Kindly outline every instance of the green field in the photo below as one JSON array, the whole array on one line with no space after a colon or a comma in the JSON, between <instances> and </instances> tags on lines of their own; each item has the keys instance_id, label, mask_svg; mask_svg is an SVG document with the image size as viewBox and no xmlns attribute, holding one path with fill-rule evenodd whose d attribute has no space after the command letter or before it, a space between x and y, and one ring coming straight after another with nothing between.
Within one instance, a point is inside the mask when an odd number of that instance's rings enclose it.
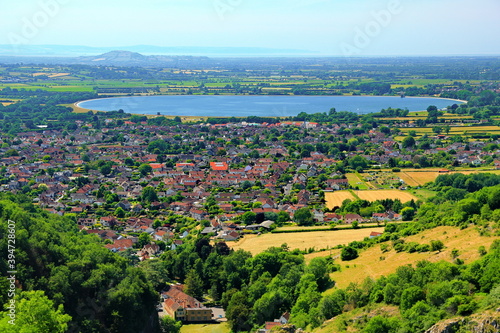
<instances>
[{"instance_id":1,"label":"green field","mask_svg":"<svg viewBox=\"0 0 500 333\"><path fill-rule=\"evenodd\" d=\"M181 333L230 333L231 331L229 325L226 323L221 323L219 324L191 324L183 325L181 328Z\"/></svg>"}]
</instances>

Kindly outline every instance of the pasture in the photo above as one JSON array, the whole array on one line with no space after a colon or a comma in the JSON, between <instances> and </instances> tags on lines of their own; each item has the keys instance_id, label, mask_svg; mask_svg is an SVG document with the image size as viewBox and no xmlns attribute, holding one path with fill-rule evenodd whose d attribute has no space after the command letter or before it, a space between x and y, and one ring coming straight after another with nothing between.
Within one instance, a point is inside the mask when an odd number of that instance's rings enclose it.
<instances>
[{"instance_id":1,"label":"pasture","mask_svg":"<svg viewBox=\"0 0 500 333\"><path fill-rule=\"evenodd\" d=\"M369 184L366 183L362 178L360 174L356 173L348 173L345 175L348 181L350 186L354 188L357 188L361 190L365 190L370 188Z\"/></svg>"},{"instance_id":2,"label":"pasture","mask_svg":"<svg viewBox=\"0 0 500 333\"><path fill-rule=\"evenodd\" d=\"M384 227L377 228L361 229L351 229L331 231L323 231L296 233L283 233L273 234L271 233L259 235L245 235L241 240L227 244L235 250L242 249L250 252L254 255L262 252L271 247L278 247L285 243L292 249L306 250L313 248L316 250L331 248L340 245L344 245L354 241L361 241L373 231L378 232L383 232Z\"/></svg>"}]
</instances>

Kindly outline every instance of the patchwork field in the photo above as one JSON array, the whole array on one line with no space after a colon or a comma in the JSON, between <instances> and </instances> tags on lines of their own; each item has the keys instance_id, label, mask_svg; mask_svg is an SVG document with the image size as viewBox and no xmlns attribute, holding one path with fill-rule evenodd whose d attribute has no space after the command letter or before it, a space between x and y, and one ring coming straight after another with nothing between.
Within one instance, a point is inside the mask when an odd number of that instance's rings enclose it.
<instances>
[{"instance_id":1,"label":"patchwork field","mask_svg":"<svg viewBox=\"0 0 500 333\"><path fill-rule=\"evenodd\" d=\"M483 245L487 250L491 246L492 242L500 237L480 237L478 231L473 228L469 228L462 230L456 227L442 226L424 232L416 235L405 238L405 242L416 242L420 244L429 244L433 240L441 240L446 247L440 252L411 253L401 252L398 253L392 249L384 253L378 245L360 253L359 258L348 262L337 260L342 266L341 271L332 273L331 278L336 281L337 288L346 288L351 282L360 283L367 277L377 278L381 276L386 276L396 271L397 267L409 264L413 265L417 262L423 260L434 262L443 260L451 262L453 259L451 253L452 249L459 249L459 256L465 263L469 263L480 258L478 248ZM391 242L385 242L390 246ZM325 257L329 254L325 252Z\"/></svg>"},{"instance_id":2,"label":"patchwork field","mask_svg":"<svg viewBox=\"0 0 500 333\"><path fill-rule=\"evenodd\" d=\"M454 135L466 135L483 134L481 135L488 134L500 134L500 126L454 126L456 127L451 127L449 133L442 132L442 134L453 136ZM435 135L432 127L417 127L413 128L398 128L404 135L408 135L410 131L415 131L418 137L425 134L431 135Z\"/></svg>"},{"instance_id":3,"label":"patchwork field","mask_svg":"<svg viewBox=\"0 0 500 333\"><path fill-rule=\"evenodd\" d=\"M274 246L280 246L286 243L290 249L295 249L306 250L313 247L317 250L331 248L343 244L347 244L353 241L360 241L369 236L372 231L379 232L383 232L384 226L379 228L359 229L352 229L333 231L323 231L311 232L274 234L270 233L261 235L246 235L241 239L233 243L227 244L235 250L242 249L250 252L254 255Z\"/></svg>"},{"instance_id":4,"label":"patchwork field","mask_svg":"<svg viewBox=\"0 0 500 333\"><path fill-rule=\"evenodd\" d=\"M340 207L343 201L347 199L353 200L357 199L356 196L360 199L370 201L372 202L377 200L388 199L400 199L403 203L412 200L418 201L418 198L407 192L399 190L366 190L364 191L353 191L354 195L349 191L344 191L326 192L325 195L326 204L327 208L332 209L335 207Z\"/></svg>"}]
</instances>

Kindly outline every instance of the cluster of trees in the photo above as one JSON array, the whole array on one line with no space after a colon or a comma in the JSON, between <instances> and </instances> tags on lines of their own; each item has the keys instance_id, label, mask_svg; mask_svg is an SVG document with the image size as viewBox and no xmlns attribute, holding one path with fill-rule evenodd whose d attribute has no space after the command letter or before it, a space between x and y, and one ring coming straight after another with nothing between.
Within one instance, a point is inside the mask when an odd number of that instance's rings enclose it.
<instances>
[{"instance_id":1,"label":"cluster of trees","mask_svg":"<svg viewBox=\"0 0 500 333\"><path fill-rule=\"evenodd\" d=\"M22 130L23 126L31 130L44 130L36 128L36 125L45 125L51 129L64 129L68 126L74 126L74 120L84 120L95 121L93 114L72 113L72 109L68 107L62 106L59 104L70 104L82 100L96 98L98 95L91 93L74 93L70 92L60 93L50 93L44 92L42 93L25 91L20 97L25 99L19 102L5 106L0 102L0 127L4 133L14 135ZM2 92L9 88L5 88Z\"/></svg>"},{"instance_id":2,"label":"cluster of trees","mask_svg":"<svg viewBox=\"0 0 500 333\"><path fill-rule=\"evenodd\" d=\"M489 253L479 260L469 265L461 265L442 261L437 263L431 263L427 261L420 261L414 266L400 266L395 273L374 281L368 277L361 285L351 284L345 289L339 289L324 297L320 302L320 309L325 318L331 318L340 314L347 309L351 310L369 305L374 306L378 304L391 304L399 307L401 318L394 317L376 316L370 319L364 328L363 332L423 332L440 320L458 315L466 316L478 311L498 307L500 290L500 275L497 270L500 263L500 244L498 241L493 244Z\"/></svg>"},{"instance_id":3,"label":"cluster of trees","mask_svg":"<svg viewBox=\"0 0 500 333\"><path fill-rule=\"evenodd\" d=\"M341 208L337 209L337 213L355 213L365 217L371 217L373 213L384 213L388 211L391 211L402 214L403 220L407 221L411 221L421 202L416 202L413 200L403 203L398 199L389 199L377 200L372 202L365 200L353 200L347 199L343 201Z\"/></svg>"},{"instance_id":4,"label":"cluster of trees","mask_svg":"<svg viewBox=\"0 0 500 333\"><path fill-rule=\"evenodd\" d=\"M56 327L50 332L64 332L66 327L71 331L86 332L141 332L145 327L145 323L152 323L151 330L158 329L155 306L158 301L158 296L140 268L132 266L128 260L108 250L97 237L81 233L74 222L69 219L46 213L33 206L30 200L21 196L6 195L2 194L0 198L0 252L8 253L7 220L15 221L16 229L16 284L18 288L19 306L25 304L27 308L34 309L43 304L43 308L39 308L40 318L30 311L29 318L16 322L16 332L27 331L34 332L43 331L32 328L47 322L53 323L45 327ZM0 303L5 304L8 300L6 280L2 278L0 292ZM8 276L7 255L0 258L0 272L3 277ZM4 327L8 312L1 312L0 317L0 327ZM29 315L19 312L20 317Z\"/></svg>"},{"instance_id":5,"label":"cluster of trees","mask_svg":"<svg viewBox=\"0 0 500 333\"><path fill-rule=\"evenodd\" d=\"M212 299L223 304L233 332L246 331L279 317L284 312L291 311L293 320L301 325L312 320L317 320L316 312L311 312L311 308L316 308L321 297L320 292L332 286L328 273L333 270L333 262L323 258L315 258L307 266L300 251L290 251L285 244L280 247L274 247L252 257L251 253L240 250L232 252L225 243L216 243L213 247L206 238L198 238L195 242L186 244L179 250L165 252L161 258L170 279L185 282L187 292L196 297L200 297L207 292Z\"/></svg>"}]
</instances>

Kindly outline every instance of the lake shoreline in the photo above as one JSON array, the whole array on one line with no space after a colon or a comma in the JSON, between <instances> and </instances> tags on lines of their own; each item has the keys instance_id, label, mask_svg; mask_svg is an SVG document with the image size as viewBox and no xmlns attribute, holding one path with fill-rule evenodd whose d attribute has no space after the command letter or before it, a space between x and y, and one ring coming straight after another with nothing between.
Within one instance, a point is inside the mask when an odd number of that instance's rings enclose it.
<instances>
[{"instance_id":1,"label":"lake shoreline","mask_svg":"<svg viewBox=\"0 0 500 333\"><path fill-rule=\"evenodd\" d=\"M381 98L390 99L392 100L386 104L394 104L393 101L400 101L422 99L426 99L444 101L448 101L454 103L468 103L466 101L448 98L417 96L410 96L403 98L396 96L352 95L344 96L335 95L323 96L297 95L196 95L152 95L148 96L128 96L106 97L80 101L73 104L74 109L79 109L80 112L90 111L107 112L125 109L122 107L117 107L112 110L103 110L103 107L95 108L82 106L81 104L96 101L103 101L111 99L117 100L121 99L154 98L152 97L161 98L170 97L175 98L185 98L191 100L196 99L209 98L213 102L214 98L231 98L234 102L234 97L247 99L251 97L267 100L271 98L282 101L286 98L289 105L292 99L298 99L335 98L339 100L344 99L364 99L368 98L375 99ZM277 102L273 110L265 110L263 106L261 110L242 110L237 107L230 110L216 110L204 111L196 108L196 112L201 112L206 114L189 114L191 111L177 111L172 114L162 114L171 110L165 110L159 111L149 110L141 112L134 110L124 110L125 113L150 116L184 116L207 117L229 118L233 117L238 118L244 118L250 116L256 116L273 118L292 117L302 112L311 113L315 113L328 112L324 109L316 110L319 105L307 106L300 110L288 110L286 106L283 107L283 111L279 110L282 103ZM367 114L380 112L380 110L388 107L399 108L396 106L377 107L378 111L360 110L359 106L356 111L344 110L345 106L334 106L335 102L330 102L331 107L335 107L338 112L345 111L361 114ZM248 111L248 114L241 114L225 115L224 112L244 113ZM289 114L275 115L268 115L273 112L284 112ZM410 112L416 112L425 111L425 108L420 110L410 110ZM272 105L274 103L261 103L259 104L268 104ZM212 106L219 108L219 104ZM213 111L218 113L212 116ZM303 102L296 105L306 104ZM310 112L305 112L308 108ZM225 105L221 102L220 106ZM398 107L403 109L406 107ZM242 104L242 101L237 102ZM446 107L442 106L439 109Z\"/></svg>"}]
</instances>

